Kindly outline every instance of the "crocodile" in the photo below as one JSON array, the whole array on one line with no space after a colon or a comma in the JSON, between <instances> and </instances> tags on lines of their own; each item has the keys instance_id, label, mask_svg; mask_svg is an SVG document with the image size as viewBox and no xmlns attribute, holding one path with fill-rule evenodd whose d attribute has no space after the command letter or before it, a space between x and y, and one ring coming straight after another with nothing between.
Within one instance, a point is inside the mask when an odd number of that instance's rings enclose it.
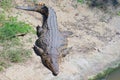
<instances>
[{"instance_id":1,"label":"crocodile","mask_svg":"<svg viewBox=\"0 0 120 80\"><path fill-rule=\"evenodd\" d=\"M38 39L35 41L35 45L34 45L33 49L36 54L41 57L41 60L44 66L50 70L54 76L57 76L59 73L59 61L60 53L62 53L61 50L65 50L65 46L63 49L63 45L64 47L67 43L66 42L66 37L65 39L64 35L62 35L58 28L57 19L56 13L55 12L53 8L49 7L48 7L43 3L38 3L40 4L36 4L33 6L18 6L15 8L20 9L21 9L29 11L33 11L37 12L41 14L43 18L42 26L39 26L39 25L36 27ZM64 52L64 56L68 53L67 51L65 54Z\"/></svg>"}]
</instances>

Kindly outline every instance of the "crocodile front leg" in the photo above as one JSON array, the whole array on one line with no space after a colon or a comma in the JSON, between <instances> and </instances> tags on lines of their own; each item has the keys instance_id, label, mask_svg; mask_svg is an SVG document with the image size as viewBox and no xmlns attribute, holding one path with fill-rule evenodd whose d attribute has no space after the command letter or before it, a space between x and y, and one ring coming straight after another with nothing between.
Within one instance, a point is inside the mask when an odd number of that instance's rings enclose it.
<instances>
[{"instance_id":1,"label":"crocodile front leg","mask_svg":"<svg viewBox=\"0 0 120 80\"><path fill-rule=\"evenodd\" d=\"M43 28L38 25L36 28L37 33L36 31L37 37L40 37L43 32Z\"/></svg>"},{"instance_id":2,"label":"crocodile front leg","mask_svg":"<svg viewBox=\"0 0 120 80\"><path fill-rule=\"evenodd\" d=\"M36 55L41 56L42 56L43 52L44 53L43 49L39 48L38 46L34 45L33 49L36 54Z\"/></svg>"}]
</instances>

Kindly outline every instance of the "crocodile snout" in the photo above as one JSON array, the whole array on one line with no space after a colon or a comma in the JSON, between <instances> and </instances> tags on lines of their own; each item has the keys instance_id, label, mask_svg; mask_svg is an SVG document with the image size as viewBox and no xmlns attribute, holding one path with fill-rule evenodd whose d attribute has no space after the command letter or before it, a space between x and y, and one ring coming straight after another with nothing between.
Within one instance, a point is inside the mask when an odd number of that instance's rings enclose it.
<instances>
[{"instance_id":1,"label":"crocodile snout","mask_svg":"<svg viewBox=\"0 0 120 80\"><path fill-rule=\"evenodd\" d=\"M52 68L50 68L52 72L52 73L54 76L57 76L59 74L59 63L58 63L58 59L57 58L55 58L55 56L52 57L51 61L52 61L52 64L51 64ZM57 56L56 57L57 57Z\"/></svg>"},{"instance_id":2,"label":"crocodile snout","mask_svg":"<svg viewBox=\"0 0 120 80\"><path fill-rule=\"evenodd\" d=\"M59 71L51 73L55 76L57 76L59 73Z\"/></svg>"}]
</instances>

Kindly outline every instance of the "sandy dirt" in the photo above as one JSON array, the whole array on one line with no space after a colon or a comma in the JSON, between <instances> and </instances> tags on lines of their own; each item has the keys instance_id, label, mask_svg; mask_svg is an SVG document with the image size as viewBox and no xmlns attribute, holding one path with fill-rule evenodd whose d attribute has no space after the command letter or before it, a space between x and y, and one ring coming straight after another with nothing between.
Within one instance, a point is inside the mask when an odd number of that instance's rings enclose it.
<instances>
[{"instance_id":1,"label":"sandy dirt","mask_svg":"<svg viewBox=\"0 0 120 80\"><path fill-rule=\"evenodd\" d=\"M25 45L25 47L30 48L33 53L31 57L27 62L15 64L4 71L0 73L0 80L88 80L89 77L94 75L109 67L110 64L113 64L114 61L119 61L120 55L120 33L119 20L120 22L119 16L110 18L105 18L107 17L102 16L102 12L98 10L89 9L86 5L82 5L78 4L73 0L62 0L57 2L53 0L44 0L45 3L49 6L53 7L56 12L59 28L62 31L70 31L74 33L68 37L68 47L72 47L69 54L64 58L61 59L60 66L60 72L58 76L54 77L49 70L44 67L41 62L40 57L36 56L33 51L31 47L32 47L34 43L37 38L37 36L33 34L34 35L29 35L25 36L28 37L32 36L32 42L27 44L26 37L24 41ZM31 24L34 28L38 25L41 25L42 16L39 13L23 11L24 10L18 10L13 8L11 13L8 15L18 15L18 19L24 21ZM16 3L23 3L22 0L16 0ZM108 22L102 21L100 19L109 20Z\"/></svg>"}]
</instances>

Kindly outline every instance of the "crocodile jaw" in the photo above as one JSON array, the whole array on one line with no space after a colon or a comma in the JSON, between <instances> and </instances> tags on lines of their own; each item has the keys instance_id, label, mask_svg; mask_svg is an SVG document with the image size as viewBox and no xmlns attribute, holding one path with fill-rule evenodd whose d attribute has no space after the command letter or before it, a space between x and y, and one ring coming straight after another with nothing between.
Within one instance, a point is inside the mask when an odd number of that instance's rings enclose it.
<instances>
[{"instance_id":1,"label":"crocodile jaw","mask_svg":"<svg viewBox=\"0 0 120 80\"><path fill-rule=\"evenodd\" d=\"M59 72L59 69L58 58L52 58L52 65L53 71L52 72L54 76L57 76Z\"/></svg>"},{"instance_id":2,"label":"crocodile jaw","mask_svg":"<svg viewBox=\"0 0 120 80\"><path fill-rule=\"evenodd\" d=\"M41 56L41 58L43 65L49 69L53 74L55 76L57 76L59 72L59 67L58 60L57 56L53 55L43 55L45 56Z\"/></svg>"}]
</instances>

